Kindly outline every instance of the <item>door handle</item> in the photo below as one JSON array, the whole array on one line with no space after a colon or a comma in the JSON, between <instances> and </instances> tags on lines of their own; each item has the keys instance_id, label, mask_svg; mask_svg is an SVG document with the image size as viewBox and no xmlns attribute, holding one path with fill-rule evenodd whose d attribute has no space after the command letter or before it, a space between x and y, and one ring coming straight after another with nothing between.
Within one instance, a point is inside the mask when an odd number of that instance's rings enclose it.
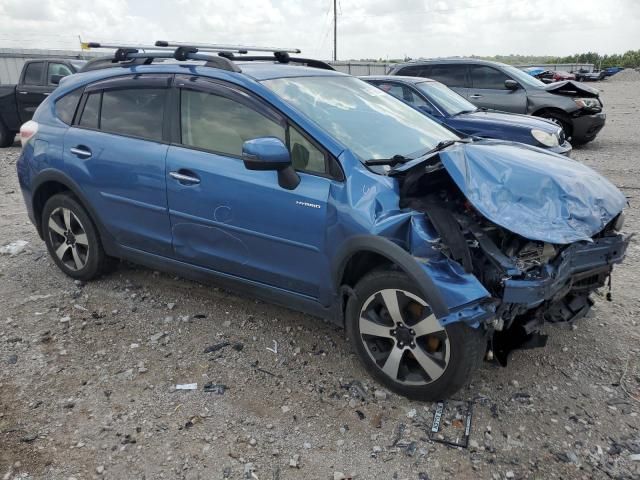
<instances>
[{"instance_id":1,"label":"door handle","mask_svg":"<svg viewBox=\"0 0 640 480\"><path fill-rule=\"evenodd\" d=\"M483 96L479 94L473 94L469 96L471 97L469 98L475 99L482 98Z\"/></svg>"},{"instance_id":2,"label":"door handle","mask_svg":"<svg viewBox=\"0 0 640 480\"><path fill-rule=\"evenodd\" d=\"M24 91L20 91L17 93L24 95L28 94L30 92Z\"/></svg>"},{"instance_id":3,"label":"door handle","mask_svg":"<svg viewBox=\"0 0 640 480\"><path fill-rule=\"evenodd\" d=\"M91 158L92 154L91 150L87 147L83 145L78 145L78 146L71 148L70 151L72 154L82 159L86 159Z\"/></svg>"},{"instance_id":4,"label":"door handle","mask_svg":"<svg viewBox=\"0 0 640 480\"><path fill-rule=\"evenodd\" d=\"M200 183L200 179L193 174L189 175L181 172L182 171L173 171L168 174L182 184L195 185Z\"/></svg>"}]
</instances>

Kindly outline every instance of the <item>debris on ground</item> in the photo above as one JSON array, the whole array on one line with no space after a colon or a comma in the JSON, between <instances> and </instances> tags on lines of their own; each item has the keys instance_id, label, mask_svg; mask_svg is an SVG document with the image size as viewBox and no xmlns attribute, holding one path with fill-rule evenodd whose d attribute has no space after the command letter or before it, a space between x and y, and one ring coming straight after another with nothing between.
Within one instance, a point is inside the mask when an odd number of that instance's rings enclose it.
<instances>
[{"instance_id":1,"label":"debris on ground","mask_svg":"<svg viewBox=\"0 0 640 480\"><path fill-rule=\"evenodd\" d=\"M22 240L16 240L1 247L0 248L0 254L5 255L15 256L23 252L28 244L28 241Z\"/></svg>"},{"instance_id":2,"label":"debris on ground","mask_svg":"<svg viewBox=\"0 0 640 480\"><path fill-rule=\"evenodd\" d=\"M177 390L197 390L197 383L191 383L187 384L177 384L175 388Z\"/></svg>"},{"instance_id":3,"label":"debris on ground","mask_svg":"<svg viewBox=\"0 0 640 480\"><path fill-rule=\"evenodd\" d=\"M203 388L204 392L210 393L214 393L219 395L223 395L227 389L227 386L223 384L219 384L211 382L205 384Z\"/></svg>"}]
</instances>

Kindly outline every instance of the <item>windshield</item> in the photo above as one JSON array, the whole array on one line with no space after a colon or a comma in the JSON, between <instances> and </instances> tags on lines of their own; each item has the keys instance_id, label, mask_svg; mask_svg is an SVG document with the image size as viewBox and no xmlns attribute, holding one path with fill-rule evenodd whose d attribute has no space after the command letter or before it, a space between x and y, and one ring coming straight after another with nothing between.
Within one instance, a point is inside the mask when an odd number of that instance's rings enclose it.
<instances>
[{"instance_id":1,"label":"windshield","mask_svg":"<svg viewBox=\"0 0 640 480\"><path fill-rule=\"evenodd\" d=\"M453 116L465 112L473 112L477 110L477 107L458 94L441 83L433 81L419 83L415 86L420 90L442 110L449 116Z\"/></svg>"},{"instance_id":2,"label":"windshield","mask_svg":"<svg viewBox=\"0 0 640 480\"><path fill-rule=\"evenodd\" d=\"M356 78L347 76L316 76L312 77L280 78L263 81L265 85L312 120L319 126L342 143L363 161L374 159L384 159L399 155L408 157L433 148L441 141L459 139L456 135L385 92Z\"/></svg>"},{"instance_id":3,"label":"windshield","mask_svg":"<svg viewBox=\"0 0 640 480\"><path fill-rule=\"evenodd\" d=\"M502 69L520 83L530 86L537 87L544 87L546 86L543 82L527 73L515 67L507 65L502 65Z\"/></svg>"}]
</instances>

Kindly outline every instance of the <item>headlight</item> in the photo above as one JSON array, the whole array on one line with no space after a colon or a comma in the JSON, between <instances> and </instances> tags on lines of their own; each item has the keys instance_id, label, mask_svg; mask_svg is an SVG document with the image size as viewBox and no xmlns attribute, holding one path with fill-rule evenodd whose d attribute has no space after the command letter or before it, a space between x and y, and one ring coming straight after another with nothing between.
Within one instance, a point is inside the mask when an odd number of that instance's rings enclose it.
<instances>
[{"instance_id":1,"label":"headlight","mask_svg":"<svg viewBox=\"0 0 640 480\"><path fill-rule=\"evenodd\" d=\"M597 98L573 98L574 101L579 108L583 109L600 109L600 103Z\"/></svg>"},{"instance_id":2,"label":"headlight","mask_svg":"<svg viewBox=\"0 0 640 480\"><path fill-rule=\"evenodd\" d=\"M535 140L536 140L541 144L548 147L555 147L559 145L559 140L557 135L550 133L545 132L541 130L536 129L532 129L531 134Z\"/></svg>"}]
</instances>

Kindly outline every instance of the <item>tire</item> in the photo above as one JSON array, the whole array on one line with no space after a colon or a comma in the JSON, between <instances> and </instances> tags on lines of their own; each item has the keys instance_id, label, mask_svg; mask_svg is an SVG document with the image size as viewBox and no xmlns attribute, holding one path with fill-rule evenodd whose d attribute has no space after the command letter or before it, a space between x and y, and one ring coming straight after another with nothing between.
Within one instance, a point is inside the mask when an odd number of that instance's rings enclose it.
<instances>
[{"instance_id":1,"label":"tire","mask_svg":"<svg viewBox=\"0 0 640 480\"><path fill-rule=\"evenodd\" d=\"M482 330L472 328L461 322L442 327L432 314L426 300L406 274L395 271L377 271L367 275L354 287L355 295L350 297L346 311L346 323L347 335L366 370L376 379L392 391L414 400L433 401L448 398L466 384L486 353L487 340ZM397 308L392 307L396 301Z\"/></svg>"},{"instance_id":2,"label":"tire","mask_svg":"<svg viewBox=\"0 0 640 480\"><path fill-rule=\"evenodd\" d=\"M566 138L570 141L572 141L573 128L571 120L569 116L558 112L544 112L538 116L545 118L552 121L562 128L564 132Z\"/></svg>"},{"instance_id":3,"label":"tire","mask_svg":"<svg viewBox=\"0 0 640 480\"><path fill-rule=\"evenodd\" d=\"M4 148L12 146L14 142L15 138L15 133L11 132L4 124L0 119L0 148Z\"/></svg>"},{"instance_id":4,"label":"tire","mask_svg":"<svg viewBox=\"0 0 640 480\"><path fill-rule=\"evenodd\" d=\"M108 269L109 258L105 254L97 229L85 209L71 193L61 193L53 196L45 203L42 214L41 226L48 252L58 267L67 275L75 279L86 281L101 275Z\"/></svg>"}]
</instances>

